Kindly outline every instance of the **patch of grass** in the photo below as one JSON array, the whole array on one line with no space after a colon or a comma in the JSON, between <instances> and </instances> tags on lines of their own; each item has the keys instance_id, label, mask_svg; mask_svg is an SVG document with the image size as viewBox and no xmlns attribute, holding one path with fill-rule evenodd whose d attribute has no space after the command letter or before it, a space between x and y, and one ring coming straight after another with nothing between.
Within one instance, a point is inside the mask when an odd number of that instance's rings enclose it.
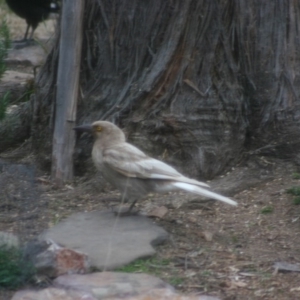
<instances>
[{"instance_id":1,"label":"patch of grass","mask_svg":"<svg viewBox=\"0 0 300 300\"><path fill-rule=\"evenodd\" d=\"M253 264L254 265L245 266L247 267L243 268L243 272L254 273L259 273L259 269Z\"/></svg>"},{"instance_id":2,"label":"patch of grass","mask_svg":"<svg viewBox=\"0 0 300 300\"><path fill-rule=\"evenodd\" d=\"M27 261L23 259L20 249L13 247L1 246L0 249L0 288L11 289L15 289L29 282L35 273L34 267Z\"/></svg>"},{"instance_id":3,"label":"patch of grass","mask_svg":"<svg viewBox=\"0 0 300 300\"><path fill-rule=\"evenodd\" d=\"M30 99L31 95L35 93L35 89L34 80L30 79L26 81L26 91L22 94L20 98L19 98L13 103L28 102Z\"/></svg>"},{"instance_id":4,"label":"patch of grass","mask_svg":"<svg viewBox=\"0 0 300 300\"><path fill-rule=\"evenodd\" d=\"M10 91L6 92L4 96L0 97L0 121L4 119L6 115L7 108L9 104L9 102L10 92L8 92Z\"/></svg>"},{"instance_id":5,"label":"patch of grass","mask_svg":"<svg viewBox=\"0 0 300 300\"><path fill-rule=\"evenodd\" d=\"M266 280L270 280L273 276L272 273L268 272L261 272L260 276L261 274L261 279L262 281Z\"/></svg>"},{"instance_id":6,"label":"patch of grass","mask_svg":"<svg viewBox=\"0 0 300 300\"><path fill-rule=\"evenodd\" d=\"M159 277L166 282L173 286L178 286L182 285L185 279L179 275L175 274L177 273L176 269L172 269L172 265L171 260L167 259L160 259L155 257L153 258L143 259L139 259L127 265L116 270L116 271L120 272L133 273L144 273L152 275Z\"/></svg>"},{"instance_id":7,"label":"patch of grass","mask_svg":"<svg viewBox=\"0 0 300 300\"><path fill-rule=\"evenodd\" d=\"M299 205L300 203L300 196L298 196L293 199L293 203L296 205Z\"/></svg>"},{"instance_id":8,"label":"patch of grass","mask_svg":"<svg viewBox=\"0 0 300 300\"><path fill-rule=\"evenodd\" d=\"M8 26L5 19L0 23L0 79L2 78L7 68L6 67L5 59L7 55L9 49L11 45L10 34ZM5 95L0 98L0 121L4 119L6 114L6 112L9 102L9 93L8 91Z\"/></svg>"},{"instance_id":9,"label":"patch of grass","mask_svg":"<svg viewBox=\"0 0 300 300\"><path fill-rule=\"evenodd\" d=\"M287 193L295 196L300 196L300 186L295 186L293 187L292 187L286 190Z\"/></svg>"},{"instance_id":10,"label":"patch of grass","mask_svg":"<svg viewBox=\"0 0 300 300\"><path fill-rule=\"evenodd\" d=\"M232 234L231 239L233 243L237 243L239 240L238 236L234 235L233 236Z\"/></svg>"},{"instance_id":11,"label":"patch of grass","mask_svg":"<svg viewBox=\"0 0 300 300\"><path fill-rule=\"evenodd\" d=\"M292 187L286 190L287 193L292 195L295 196L293 200L293 204L298 205L300 204L300 186L295 186L293 187Z\"/></svg>"},{"instance_id":12,"label":"patch of grass","mask_svg":"<svg viewBox=\"0 0 300 300\"><path fill-rule=\"evenodd\" d=\"M0 25L0 80L6 70L6 65L4 61L7 55L9 49L11 45L10 34L8 26L6 20L2 20L2 21Z\"/></svg>"},{"instance_id":13,"label":"patch of grass","mask_svg":"<svg viewBox=\"0 0 300 300\"><path fill-rule=\"evenodd\" d=\"M180 277L172 277L168 279L168 283L173 286L178 286L182 284L183 284L184 280L184 278Z\"/></svg>"},{"instance_id":14,"label":"patch of grass","mask_svg":"<svg viewBox=\"0 0 300 300\"><path fill-rule=\"evenodd\" d=\"M273 207L271 206L266 206L262 208L260 212L262 214L268 214L273 212Z\"/></svg>"},{"instance_id":15,"label":"patch of grass","mask_svg":"<svg viewBox=\"0 0 300 300\"><path fill-rule=\"evenodd\" d=\"M300 173L293 173L292 175L292 179L298 179L296 180L300 179Z\"/></svg>"},{"instance_id":16,"label":"patch of grass","mask_svg":"<svg viewBox=\"0 0 300 300\"><path fill-rule=\"evenodd\" d=\"M162 270L163 270L163 266L166 266L170 264L170 260L153 258L149 258L147 259L139 259L127 265L116 270L116 271L130 273L146 273L156 275Z\"/></svg>"},{"instance_id":17,"label":"patch of grass","mask_svg":"<svg viewBox=\"0 0 300 300\"><path fill-rule=\"evenodd\" d=\"M55 214L51 223L54 225L56 225L60 222L62 218L59 214Z\"/></svg>"},{"instance_id":18,"label":"patch of grass","mask_svg":"<svg viewBox=\"0 0 300 300\"><path fill-rule=\"evenodd\" d=\"M207 270L203 270L205 271L201 272L201 275L205 277L208 277L212 275L211 271Z\"/></svg>"}]
</instances>

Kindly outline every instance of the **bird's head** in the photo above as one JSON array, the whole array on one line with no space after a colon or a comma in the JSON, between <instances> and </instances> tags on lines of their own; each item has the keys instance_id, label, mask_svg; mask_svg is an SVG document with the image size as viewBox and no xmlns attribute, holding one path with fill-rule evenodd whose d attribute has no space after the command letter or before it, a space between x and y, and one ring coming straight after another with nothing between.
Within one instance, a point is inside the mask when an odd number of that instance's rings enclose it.
<instances>
[{"instance_id":1,"label":"bird's head","mask_svg":"<svg viewBox=\"0 0 300 300\"><path fill-rule=\"evenodd\" d=\"M75 127L74 130L77 132L85 132L89 133L93 135L95 139L100 141L103 143L104 141L106 146L112 142L125 142L125 136L122 130L112 123L107 121L96 121L94 123Z\"/></svg>"}]
</instances>

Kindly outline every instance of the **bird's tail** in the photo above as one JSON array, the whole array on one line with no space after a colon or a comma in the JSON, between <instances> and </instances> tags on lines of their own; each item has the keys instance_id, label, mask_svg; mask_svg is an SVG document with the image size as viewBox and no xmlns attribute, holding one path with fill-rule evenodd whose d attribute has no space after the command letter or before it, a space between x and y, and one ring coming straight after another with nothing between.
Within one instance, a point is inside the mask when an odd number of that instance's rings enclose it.
<instances>
[{"instance_id":1,"label":"bird's tail","mask_svg":"<svg viewBox=\"0 0 300 300\"><path fill-rule=\"evenodd\" d=\"M211 198L224 202L231 205L237 206L237 202L234 201L226 197L210 191L195 185L190 184L182 182L173 182L172 185L180 189L196 194Z\"/></svg>"}]
</instances>

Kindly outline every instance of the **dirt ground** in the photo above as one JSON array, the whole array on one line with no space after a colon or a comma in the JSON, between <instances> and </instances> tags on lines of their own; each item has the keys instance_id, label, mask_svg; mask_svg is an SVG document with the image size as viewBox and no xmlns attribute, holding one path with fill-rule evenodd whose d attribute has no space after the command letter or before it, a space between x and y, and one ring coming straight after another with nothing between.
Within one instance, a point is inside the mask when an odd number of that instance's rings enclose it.
<instances>
[{"instance_id":1,"label":"dirt ground","mask_svg":"<svg viewBox=\"0 0 300 300\"><path fill-rule=\"evenodd\" d=\"M214 295L224 299L300 299L300 274L295 272L280 272L273 267L275 262L285 262L296 264L300 262L300 206L293 204L293 196L286 193L286 189L300 185L300 179L293 179L296 168L291 162L261 157L252 157L245 163L224 176L212 181L212 185L225 183L228 187L231 183L236 187L247 185L252 179L259 181L235 194L232 198L239 203L238 207L233 207L214 201L205 201L183 193L160 195L151 195L137 205L143 214L150 214L156 207L167 207L167 214L162 218L153 217L153 221L157 223L170 233L170 240L157 248L157 261L168 261L167 265L154 266L159 269L158 275L163 279L176 285L177 289L184 292ZM108 209L118 205L118 193L111 190L98 174L75 178L74 182L59 188L52 184L47 173L42 172L32 165L34 158L30 156L13 163L7 159L8 154L3 155L0 183L3 192L0 197L0 230L9 231L19 235L24 242L34 237L45 228L52 226L74 212ZM260 176L256 174L265 174L267 169L268 177ZM265 165L264 169L260 164L261 160Z\"/></svg>"},{"instance_id":2,"label":"dirt ground","mask_svg":"<svg viewBox=\"0 0 300 300\"><path fill-rule=\"evenodd\" d=\"M160 195L149 195L145 200L138 203L138 208L145 214L149 214L157 207L167 207L167 214L161 218L153 217L153 221L157 223L170 233L170 241L157 248L157 261L165 260L170 263L155 266L161 278L175 285L178 290L189 293L215 295L225 300L272 299L284 300L289 299L300 299L300 274L296 272L280 272L272 266L277 262L300 263L300 205L293 204L293 196L286 193L286 189L295 186L300 186L300 180L293 177L293 173L300 171L290 162L267 157L251 156L229 173L211 182L213 189L230 196L239 203L237 208L213 201L204 201L183 193ZM52 184L48 174L38 169L34 157L30 155L30 147L26 144L19 149L13 149L9 152L0 154L0 231L12 232L19 236L22 242L28 241L47 228L54 225L72 213L112 208L119 204L117 192L112 190L95 171L80 177L60 188ZM0 9L0 15L7 15L9 25L13 27L13 37L19 38L23 36L24 22ZM9 300L12 293L0 292L0 299ZM36 34L44 37L45 26L40 25Z\"/></svg>"}]
</instances>

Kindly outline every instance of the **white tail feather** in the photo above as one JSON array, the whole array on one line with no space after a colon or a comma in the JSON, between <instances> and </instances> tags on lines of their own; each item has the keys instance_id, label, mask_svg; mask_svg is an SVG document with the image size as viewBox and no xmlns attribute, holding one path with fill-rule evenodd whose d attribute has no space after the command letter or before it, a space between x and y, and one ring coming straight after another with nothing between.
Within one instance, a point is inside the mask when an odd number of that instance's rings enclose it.
<instances>
[{"instance_id":1,"label":"white tail feather","mask_svg":"<svg viewBox=\"0 0 300 300\"><path fill-rule=\"evenodd\" d=\"M192 179L189 178L184 176L179 177L167 175L161 174L153 173L149 175L149 178L158 179L174 180L178 180L181 182L190 184L199 186L210 187L208 184Z\"/></svg>"},{"instance_id":2,"label":"white tail feather","mask_svg":"<svg viewBox=\"0 0 300 300\"><path fill-rule=\"evenodd\" d=\"M198 186L192 185L187 183L179 182L173 182L172 185L180 189L193 193L204 196L212 198L226 203L232 205L237 206L237 202L234 201L228 198L218 194L205 189Z\"/></svg>"}]
</instances>

